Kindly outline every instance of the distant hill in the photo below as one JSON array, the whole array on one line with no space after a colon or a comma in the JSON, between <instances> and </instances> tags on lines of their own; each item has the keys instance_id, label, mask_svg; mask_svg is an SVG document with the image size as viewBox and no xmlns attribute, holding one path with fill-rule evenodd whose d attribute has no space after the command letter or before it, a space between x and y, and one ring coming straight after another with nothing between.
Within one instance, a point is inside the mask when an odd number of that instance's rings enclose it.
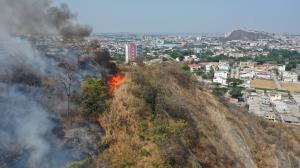
<instances>
[{"instance_id":1,"label":"distant hill","mask_svg":"<svg viewBox=\"0 0 300 168\"><path fill-rule=\"evenodd\" d=\"M271 36L265 33L257 32L250 32L242 30L236 30L234 31L226 38L228 41L235 40L241 40L248 41L246 40L255 41L261 39L273 38Z\"/></svg>"}]
</instances>

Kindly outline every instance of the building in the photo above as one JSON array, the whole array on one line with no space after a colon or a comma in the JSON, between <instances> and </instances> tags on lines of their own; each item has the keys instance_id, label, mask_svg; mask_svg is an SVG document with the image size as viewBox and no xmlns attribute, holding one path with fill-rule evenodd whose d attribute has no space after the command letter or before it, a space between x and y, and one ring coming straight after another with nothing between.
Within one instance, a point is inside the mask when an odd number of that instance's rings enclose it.
<instances>
[{"instance_id":1,"label":"building","mask_svg":"<svg viewBox=\"0 0 300 168\"><path fill-rule=\"evenodd\" d=\"M255 64L255 62L249 61L245 62L240 62L240 65L239 65L241 69L248 68L254 68Z\"/></svg>"},{"instance_id":2,"label":"building","mask_svg":"<svg viewBox=\"0 0 300 168\"><path fill-rule=\"evenodd\" d=\"M259 79L267 79L268 80L272 78L271 73L270 71L255 71L255 77Z\"/></svg>"},{"instance_id":3,"label":"building","mask_svg":"<svg viewBox=\"0 0 300 168\"><path fill-rule=\"evenodd\" d=\"M230 74L226 71L217 71L214 73L214 77L217 78L223 78L227 79L228 78L228 74Z\"/></svg>"},{"instance_id":4,"label":"building","mask_svg":"<svg viewBox=\"0 0 300 168\"><path fill-rule=\"evenodd\" d=\"M197 70L201 70L201 65L195 64L192 64L188 65L190 69L191 72L193 73L199 71Z\"/></svg>"},{"instance_id":5,"label":"building","mask_svg":"<svg viewBox=\"0 0 300 168\"><path fill-rule=\"evenodd\" d=\"M214 75L213 82L215 83L219 83L224 86L225 86L227 85L228 73L227 71L216 71L215 73L214 71Z\"/></svg>"},{"instance_id":6,"label":"building","mask_svg":"<svg viewBox=\"0 0 300 168\"><path fill-rule=\"evenodd\" d=\"M125 59L125 63L133 63L133 62L137 63L142 62L143 54L143 49L142 45L139 45L135 43L131 43L126 45L125 46L125 53L126 57Z\"/></svg>"},{"instance_id":7,"label":"building","mask_svg":"<svg viewBox=\"0 0 300 168\"><path fill-rule=\"evenodd\" d=\"M285 71L283 71L281 75L281 78L283 82L298 82L298 77L297 73L293 72Z\"/></svg>"},{"instance_id":8,"label":"building","mask_svg":"<svg viewBox=\"0 0 300 168\"><path fill-rule=\"evenodd\" d=\"M286 68L286 65L277 65L277 68L278 72L284 72Z\"/></svg>"},{"instance_id":9,"label":"building","mask_svg":"<svg viewBox=\"0 0 300 168\"><path fill-rule=\"evenodd\" d=\"M228 62L224 61L219 61L218 68L219 71L229 71L230 70L230 66Z\"/></svg>"},{"instance_id":10,"label":"building","mask_svg":"<svg viewBox=\"0 0 300 168\"><path fill-rule=\"evenodd\" d=\"M226 86L227 84L227 78L218 77L214 77L213 80L214 83L218 83L222 85L222 86Z\"/></svg>"},{"instance_id":11,"label":"building","mask_svg":"<svg viewBox=\"0 0 300 168\"><path fill-rule=\"evenodd\" d=\"M300 75L300 64L297 64L296 67L296 72L298 75L299 77Z\"/></svg>"},{"instance_id":12,"label":"building","mask_svg":"<svg viewBox=\"0 0 300 168\"><path fill-rule=\"evenodd\" d=\"M202 66L202 70L203 68L205 72L208 73L213 69L214 70L216 70L218 66L218 63L212 62L201 62L203 63L198 64Z\"/></svg>"}]
</instances>

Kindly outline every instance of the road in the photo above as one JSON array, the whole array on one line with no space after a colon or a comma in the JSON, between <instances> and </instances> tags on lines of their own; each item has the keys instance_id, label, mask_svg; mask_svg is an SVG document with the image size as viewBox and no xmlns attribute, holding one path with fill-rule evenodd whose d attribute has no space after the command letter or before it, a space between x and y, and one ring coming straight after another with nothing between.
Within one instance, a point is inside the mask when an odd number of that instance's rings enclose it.
<instances>
[{"instance_id":1,"label":"road","mask_svg":"<svg viewBox=\"0 0 300 168\"><path fill-rule=\"evenodd\" d=\"M279 81L278 80L277 76L273 73L272 76L272 78L275 83L276 87L278 90L282 90L282 87Z\"/></svg>"}]
</instances>

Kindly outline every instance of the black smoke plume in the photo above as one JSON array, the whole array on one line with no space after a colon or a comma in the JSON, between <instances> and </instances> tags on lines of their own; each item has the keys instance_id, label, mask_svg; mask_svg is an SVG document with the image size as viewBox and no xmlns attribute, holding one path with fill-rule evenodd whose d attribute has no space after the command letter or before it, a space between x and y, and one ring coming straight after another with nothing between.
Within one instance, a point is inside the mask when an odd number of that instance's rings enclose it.
<instances>
[{"instance_id":1,"label":"black smoke plume","mask_svg":"<svg viewBox=\"0 0 300 168\"><path fill-rule=\"evenodd\" d=\"M85 37L90 35L92 31L91 27L74 23L75 18L76 20L76 15L72 13L67 5L63 4L59 7L52 6L52 2L49 0L0 0L0 32L15 33L19 33L31 35L44 35L60 33L66 39L81 39Z\"/></svg>"},{"instance_id":2,"label":"black smoke plume","mask_svg":"<svg viewBox=\"0 0 300 168\"><path fill-rule=\"evenodd\" d=\"M117 66L116 63L113 62L111 55L108 49L102 48L100 42L96 40L92 40L89 44L87 48L88 51L90 51L90 56L91 54L94 58L95 62L103 68L102 72L102 76L105 77L117 74L120 71Z\"/></svg>"}]
</instances>

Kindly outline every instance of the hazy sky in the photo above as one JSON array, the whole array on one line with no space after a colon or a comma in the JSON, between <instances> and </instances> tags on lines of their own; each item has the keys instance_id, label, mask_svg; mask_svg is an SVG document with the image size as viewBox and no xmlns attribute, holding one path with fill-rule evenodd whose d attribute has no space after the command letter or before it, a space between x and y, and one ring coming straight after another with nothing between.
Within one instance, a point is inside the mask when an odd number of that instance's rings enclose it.
<instances>
[{"instance_id":1,"label":"hazy sky","mask_svg":"<svg viewBox=\"0 0 300 168\"><path fill-rule=\"evenodd\" d=\"M74 12L78 13L78 19L80 23L88 24L94 27L94 32L100 33L103 32L121 32L144 33L163 32L178 33L182 32L193 33L203 33L227 32L239 28L272 32L281 32L300 33L300 0L54 0L56 4L63 3L67 3Z\"/></svg>"}]
</instances>

